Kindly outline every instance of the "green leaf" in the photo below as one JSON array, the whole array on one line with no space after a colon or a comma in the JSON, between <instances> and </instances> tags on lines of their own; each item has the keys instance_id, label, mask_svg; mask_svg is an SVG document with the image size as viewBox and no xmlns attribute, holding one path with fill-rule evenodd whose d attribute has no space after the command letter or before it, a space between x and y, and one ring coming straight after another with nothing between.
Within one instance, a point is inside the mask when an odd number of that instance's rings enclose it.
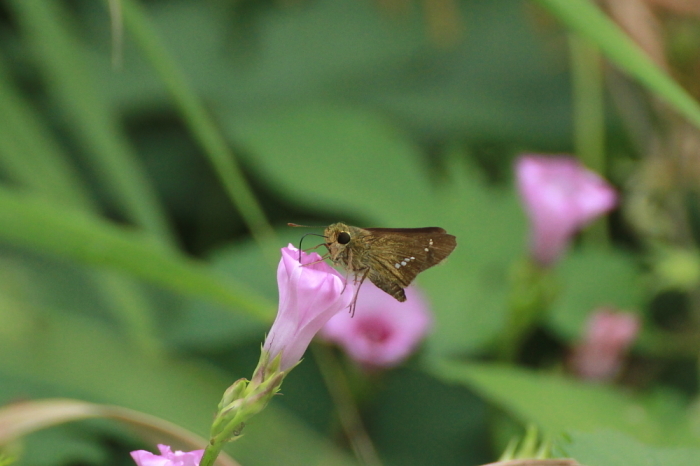
<instances>
[{"instance_id":1,"label":"green leaf","mask_svg":"<svg viewBox=\"0 0 700 466\"><path fill-rule=\"evenodd\" d=\"M420 285L426 287L437 314L435 331L429 339L429 350L435 354L448 355L460 354L477 350L491 343L502 328L505 318L509 293L509 273L512 262L522 255L526 239L524 215L512 189L498 188L487 185L476 168L467 163L454 161L447 167L452 179L443 185L433 198L433 202L442 208L434 210L434 215L449 232L456 235L458 246L450 257L435 270L424 273L417 280Z\"/></svg>"},{"instance_id":2,"label":"green leaf","mask_svg":"<svg viewBox=\"0 0 700 466\"><path fill-rule=\"evenodd\" d=\"M431 204L431 192L426 169L420 170L421 155L417 147L406 136L375 114L350 107L309 105L299 108L277 108L273 111L228 122L228 128L235 140L247 150L248 160L277 189L289 194L293 201L338 214L350 215L356 218L363 217L395 227L415 226L427 217L428 209L439 209L439 205Z\"/></svg>"},{"instance_id":3,"label":"green leaf","mask_svg":"<svg viewBox=\"0 0 700 466\"><path fill-rule=\"evenodd\" d=\"M647 445L621 432L609 430L605 430L587 433L583 432L570 432L571 443L562 447L567 454L583 464L597 466L686 466L697 464L700 457L700 448L665 448Z\"/></svg>"},{"instance_id":4,"label":"green leaf","mask_svg":"<svg viewBox=\"0 0 700 466\"><path fill-rule=\"evenodd\" d=\"M373 441L381 453L384 464L399 465L434 465L453 466L469 464L473 465L487 463L491 456L490 445L486 445L484 441L490 419L490 410L484 401L461 387L442 384L429 375L407 368L402 368L387 374L381 379L382 389L364 410ZM430 441L426 441L426 429L431 431Z\"/></svg>"},{"instance_id":5,"label":"green leaf","mask_svg":"<svg viewBox=\"0 0 700 466\"><path fill-rule=\"evenodd\" d=\"M460 383L473 389L490 401L525 423L534 423L553 435L573 430L590 431L607 428L625 432L641 440L672 445L698 445L700 442L690 429L689 420L683 417L667 422L657 416L641 402L626 394L611 387L587 384L557 375L532 372L507 366L484 364L461 364L444 361L435 361L434 367L427 368L442 380Z\"/></svg>"},{"instance_id":6,"label":"green leaf","mask_svg":"<svg viewBox=\"0 0 700 466\"><path fill-rule=\"evenodd\" d=\"M593 311L601 307L610 307L631 312L641 312L646 295L639 268L630 255L618 250L601 250L593 248L584 248L570 252L559 266L560 294L552 306L549 322L558 333L568 340L574 340L579 338L587 320Z\"/></svg>"}]
</instances>

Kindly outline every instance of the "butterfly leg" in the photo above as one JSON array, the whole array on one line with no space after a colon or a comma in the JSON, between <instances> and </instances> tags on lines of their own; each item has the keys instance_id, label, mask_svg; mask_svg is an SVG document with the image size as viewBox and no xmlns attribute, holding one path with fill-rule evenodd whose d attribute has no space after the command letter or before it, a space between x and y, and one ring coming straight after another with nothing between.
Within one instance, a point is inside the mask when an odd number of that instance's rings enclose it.
<instances>
[{"instance_id":1,"label":"butterfly leg","mask_svg":"<svg viewBox=\"0 0 700 466\"><path fill-rule=\"evenodd\" d=\"M370 271L369 267L364 272L358 282L356 273L354 283L356 286L354 294L352 301L350 305L350 309L351 317L354 317L357 299L359 294L359 291L364 281L367 277Z\"/></svg>"},{"instance_id":2,"label":"butterfly leg","mask_svg":"<svg viewBox=\"0 0 700 466\"><path fill-rule=\"evenodd\" d=\"M345 279L343 289L341 290L341 294L343 294L347 286L348 280L349 271L347 268L345 271Z\"/></svg>"},{"instance_id":3,"label":"butterfly leg","mask_svg":"<svg viewBox=\"0 0 700 466\"><path fill-rule=\"evenodd\" d=\"M330 256L327 254L323 256L320 259L310 263L304 264L299 264L302 266L307 266L316 264L322 262Z\"/></svg>"}]
</instances>

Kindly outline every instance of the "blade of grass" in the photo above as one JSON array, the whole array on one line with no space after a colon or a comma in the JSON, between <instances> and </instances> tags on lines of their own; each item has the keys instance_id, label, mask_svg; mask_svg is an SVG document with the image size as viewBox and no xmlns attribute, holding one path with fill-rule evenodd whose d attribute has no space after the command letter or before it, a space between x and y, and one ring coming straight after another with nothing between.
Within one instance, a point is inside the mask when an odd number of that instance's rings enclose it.
<instances>
[{"instance_id":1,"label":"blade of grass","mask_svg":"<svg viewBox=\"0 0 700 466\"><path fill-rule=\"evenodd\" d=\"M267 258L274 264L277 257L277 245L274 244L275 234L238 164L234 153L195 93L191 90L183 73L161 42L153 26L139 3L132 0L122 0L124 22L147 58L158 73L180 111L186 124L201 145L229 195L255 239L264 251Z\"/></svg>"},{"instance_id":2,"label":"blade of grass","mask_svg":"<svg viewBox=\"0 0 700 466\"><path fill-rule=\"evenodd\" d=\"M76 172L70 164L61 147L53 138L26 100L23 99L18 89L11 84L2 59L0 57L0 152L2 156L0 163L8 177L19 184L46 195L53 200L86 209L91 207L87 189Z\"/></svg>"},{"instance_id":3,"label":"blade of grass","mask_svg":"<svg viewBox=\"0 0 700 466\"><path fill-rule=\"evenodd\" d=\"M588 0L536 0L544 7L557 17L571 29L595 43L610 60L653 93L691 121L695 126L700 127L700 105L676 82L664 72L609 18L596 6Z\"/></svg>"},{"instance_id":4,"label":"blade of grass","mask_svg":"<svg viewBox=\"0 0 700 466\"><path fill-rule=\"evenodd\" d=\"M577 34L569 34L569 41L573 102L574 141L575 152L585 165L599 173L605 175L606 171L605 148L605 126L604 85L601 56L598 48L587 39ZM585 230L585 240L600 246L605 246L609 245L607 217L603 217Z\"/></svg>"},{"instance_id":5,"label":"blade of grass","mask_svg":"<svg viewBox=\"0 0 700 466\"><path fill-rule=\"evenodd\" d=\"M26 187L52 201L82 210L93 212L97 210L79 176L70 164L62 148L36 111L10 82L0 60L0 155L0 166L4 169L6 177L18 185ZM92 276L95 285L104 296L116 319L120 321L136 346L144 350L144 354L158 354L162 349L156 336L156 326L150 304L137 284L125 277L110 271L103 271Z\"/></svg>"},{"instance_id":6,"label":"blade of grass","mask_svg":"<svg viewBox=\"0 0 700 466\"><path fill-rule=\"evenodd\" d=\"M26 42L30 44L51 94L66 112L68 129L75 133L77 140L83 144L89 162L111 191L127 218L142 226L168 244L175 244L166 220L144 170L120 129L115 115L98 93L89 68L81 58L85 53L71 31L60 2L13 0L10 4L17 18Z\"/></svg>"},{"instance_id":7,"label":"blade of grass","mask_svg":"<svg viewBox=\"0 0 700 466\"><path fill-rule=\"evenodd\" d=\"M573 430L612 429L628 433L647 442L681 445L698 445L699 440L693 432L689 417L672 419L648 408L641 400L611 386L597 386L566 378L559 374L545 374L505 365L486 363L467 363L435 358L423 367L444 382L464 385L475 391L492 403L523 422L536 424L546 434L557 434Z\"/></svg>"},{"instance_id":8,"label":"blade of grass","mask_svg":"<svg viewBox=\"0 0 700 466\"><path fill-rule=\"evenodd\" d=\"M111 22L112 48L112 65L114 69L120 69L123 62L123 25L121 3L119 0L108 0Z\"/></svg>"},{"instance_id":9,"label":"blade of grass","mask_svg":"<svg viewBox=\"0 0 700 466\"><path fill-rule=\"evenodd\" d=\"M12 244L56 255L83 263L101 266L126 272L130 275L150 281L178 293L207 299L264 321L270 321L274 315L273 305L230 278L215 274L205 265L174 252L153 236L101 221L82 212L51 204L42 198L0 187L0 239Z\"/></svg>"},{"instance_id":10,"label":"blade of grass","mask_svg":"<svg viewBox=\"0 0 700 466\"><path fill-rule=\"evenodd\" d=\"M601 66L601 58L598 48L583 37L576 35L570 35L569 40L574 108L574 134L576 154L590 168L599 173L605 173L606 169L605 158L605 121L603 76Z\"/></svg>"}]
</instances>

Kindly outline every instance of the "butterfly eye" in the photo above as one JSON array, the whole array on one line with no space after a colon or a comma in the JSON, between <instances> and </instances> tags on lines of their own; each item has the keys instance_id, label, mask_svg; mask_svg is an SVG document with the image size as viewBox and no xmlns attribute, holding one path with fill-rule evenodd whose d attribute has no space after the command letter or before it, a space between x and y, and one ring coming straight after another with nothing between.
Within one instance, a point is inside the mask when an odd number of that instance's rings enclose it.
<instances>
[{"instance_id":1,"label":"butterfly eye","mask_svg":"<svg viewBox=\"0 0 700 466\"><path fill-rule=\"evenodd\" d=\"M340 244L347 244L350 242L351 238L350 234L347 232L342 232L338 234L337 241Z\"/></svg>"}]
</instances>

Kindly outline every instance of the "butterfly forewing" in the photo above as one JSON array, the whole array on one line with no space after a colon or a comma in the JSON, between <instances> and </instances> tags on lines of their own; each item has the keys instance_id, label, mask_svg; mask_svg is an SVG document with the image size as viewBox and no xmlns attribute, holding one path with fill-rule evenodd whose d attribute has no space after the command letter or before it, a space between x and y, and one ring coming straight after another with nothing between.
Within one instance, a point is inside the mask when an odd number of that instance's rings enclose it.
<instances>
[{"instance_id":1,"label":"butterfly forewing","mask_svg":"<svg viewBox=\"0 0 700 466\"><path fill-rule=\"evenodd\" d=\"M403 235L417 235L419 236L427 234L447 234L443 228L437 227L425 227L421 228L365 228L364 230L368 231L374 234L391 234L391 233Z\"/></svg>"},{"instance_id":2,"label":"butterfly forewing","mask_svg":"<svg viewBox=\"0 0 700 466\"><path fill-rule=\"evenodd\" d=\"M371 228L365 229L372 235L365 239L370 245L370 249L382 253L369 255L369 269L368 278L378 287L393 296L400 301L405 301L405 295L403 289L411 283L419 273L441 262L456 248L456 240L454 236L447 234L442 228L430 227L413 229L389 229Z\"/></svg>"}]
</instances>

